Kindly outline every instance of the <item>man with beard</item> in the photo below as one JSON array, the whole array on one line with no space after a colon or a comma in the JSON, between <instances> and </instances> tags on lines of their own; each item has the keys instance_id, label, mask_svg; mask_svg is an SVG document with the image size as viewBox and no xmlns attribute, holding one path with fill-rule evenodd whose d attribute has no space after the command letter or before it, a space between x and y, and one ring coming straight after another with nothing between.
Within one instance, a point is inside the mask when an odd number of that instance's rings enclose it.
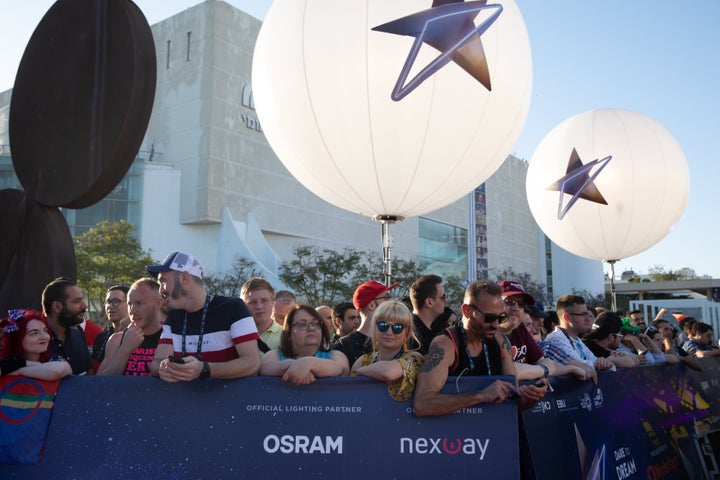
<instances>
[{"instance_id":1,"label":"man with beard","mask_svg":"<svg viewBox=\"0 0 720 480\"><path fill-rule=\"evenodd\" d=\"M109 288L106 293L105 306L105 311L107 318L112 324L96 337L92 353L93 360L97 362L96 370L104 359L107 343L109 339L113 334L121 331L126 328L129 322L128 314L127 295L129 287L122 285L114 285Z\"/></svg>"},{"instance_id":2,"label":"man with beard","mask_svg":"<svg viewBox=\"0 0 720 480\"><path fill-rule=\"evenodd\" d=\"M44 313L47 317L51 335L50 345L48 351L50 358L60 356L70 363L74 375L79 375L87 373L92 374L92 365L91 358L83 331L73 327L82 323L87 306L83 299L83 293L72 280L60 277L54 280L45 287L42 294L42 304Z\"/></svg>"},{"instance_id":3,"label":"man with beard","mask_svg":"<svg viewBox=\"0 0 720 480\"><path fill-rule=\"evenodd\" d=\"M257 344L258 332L249 310L241 299L210 294L205 288L202 280L203 266L194 256L179 251L168 255L162 264L146 267L150 275L157 275L160 295L166 300L169 310L150 369L152 374L168 382L188 381L211 378L231 379L254 375L258 372L260 361Z\"/></svg>"},{"instance_id":4,"label":"man with beard","mask_svg":"<svg viewBox=\"0 0 720 480\"><path fill-rule=\"evenodd\" d=\"M494 283L482 280L473 282L467 287L461 308L462 318L458 325L448 328L432 340L425 360L418 375L414 397L414 413L419 416L431 416L449 414L459 409L482 403L497 403L508 399L515 392L520 396L519 406L524 409L544 396L547 391L547 380L542 380L536 385L517 385L498 379L482 390L455 394L440 392L449 376L472 375L516 375L509 343L499 332L498 324L506 319L500 287Z\"/></svg>"},{"instance_id":5,"label":"man with beard","mask_svg":"<svg viewBox=\"0 0 720 480\"><path fill-rule=\"evenodd\" d=\"M127 294L127 305L131 322L125 330L114 333L107 342L105 358L97 371L97 375L150 376L150 366L155 354L162 330L163 313L161 309L163 301L159 293L159 285L156 281L149 278L143 278L133 283Z\"/></svg>"},{"instance_id":6,"label":"man with beard","mask_svg":"<svg viewBox=\"0 0 720 480\"><path fill-rule=\"evenodd\" d=\"M614 368L612 362L603 357L597 358L580 339L591 330L594 318L588 310L583 297L573 294L568 294L558 298L556 310L560 323L556 329L547 335L543 347L543 352L546 357L566 365L573 365L583 368L593 380L597 384L597 370L606 370Z\"/></svg>"}]
</instances>

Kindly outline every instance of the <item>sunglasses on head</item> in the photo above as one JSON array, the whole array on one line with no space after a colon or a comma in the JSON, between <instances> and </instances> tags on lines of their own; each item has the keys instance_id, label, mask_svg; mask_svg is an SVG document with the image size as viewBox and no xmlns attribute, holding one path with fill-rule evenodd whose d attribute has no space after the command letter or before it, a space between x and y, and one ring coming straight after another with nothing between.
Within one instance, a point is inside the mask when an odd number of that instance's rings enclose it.
<instances>
[{"instance_id":1,"label":"sunglasses on head","mask_svg":"<svg viewBox=\"0 0 720 480\"><path fill-rule=\"evenodd\" d=\"M379 332L385 333L391 327L393 334L401 334L405 327L403 324L395 323L390 323L386 321L379 321L375 324Z\"/></svg>"},{"instance_id":2,"label":"sunglasses on head","mask_svg":"<svg viewBox=\"0 0 720 480\"><path fill-rule=\"evenodd\" d=\"M497 321L501 323L507 320L508 316L505 312L498 315L486 313L481 310L477 307L471 303L467 304L482 315L484 322L489 324L493 323Z\"/></svg>"}]
</instances>

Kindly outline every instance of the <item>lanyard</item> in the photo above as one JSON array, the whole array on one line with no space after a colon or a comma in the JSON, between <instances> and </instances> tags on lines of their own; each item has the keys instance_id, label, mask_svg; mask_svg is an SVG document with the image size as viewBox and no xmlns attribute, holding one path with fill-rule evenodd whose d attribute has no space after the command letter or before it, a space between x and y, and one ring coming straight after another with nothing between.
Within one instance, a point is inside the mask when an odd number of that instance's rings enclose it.
<instances>
[{"instance_id":1,"label":"lanyard","mask_svg":"<svg viewBox=\"0 0 720 480\"><path fill-rule=\"evenodd\" d=\"M205 326L206 316L208 309L210 301L210 294L206 292L206 298L203 310L200 328L200 332L197 345L197 349L196 358L201 361L201 353L203 337ZM182 353L181 357L184 358L186 355L186 337L187 325L188 321L187 310L185 313L183 326L182 337Z\"/></svg>"},{"instance_id":2,"label":"lanyard","mask_svg":"<svg viewBox=\"0 0 720 480\"><path fill-rule=\"evenodd\" d=\"M470 354L467 344L467 339L466 332L462 323L458 323L459 329L462 335L465 346L466 354L469 360L470 366L470 371L474 373L475 366L475 362L473 358ZM488 375L492 375L492 371L489 356L486 340L484 339L482 340L483 350Z\"/></svg>"},{"instance_id":3,"label":"lanyard","mask_svg":"<svg viewBox=\"0 0 720 480\"><path fill-rule=\"evenodd\" d=\"M561 330L573 347L581 356L583 360L587 360L587 356L584 351L583 347L580 341L579 340L575 341L570 337L564 329L557 327Z\"/></svg>"},{"instance_id":4,"label":"lanyard","mask_svg":"<svg viewBox=\"0 0 720 480\"><path fill-rule=\"evenodd\" d=\"M380 352L378 351L374 353L374 354L371 361L371 365L379 361L379 356ZM401 348L396 354L393 358L393 360L395 360L401 358L404 353L403 349Z\"/></svg>"}]
</instances>

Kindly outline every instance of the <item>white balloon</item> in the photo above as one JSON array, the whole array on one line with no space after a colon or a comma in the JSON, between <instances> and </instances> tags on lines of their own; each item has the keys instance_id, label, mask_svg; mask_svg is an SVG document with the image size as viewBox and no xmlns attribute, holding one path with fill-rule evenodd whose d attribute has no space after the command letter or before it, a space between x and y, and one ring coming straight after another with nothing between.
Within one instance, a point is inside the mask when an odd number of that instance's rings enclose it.
<instances>
[{"instance_id":1,"label":"white balloon","mask_svg":"<svg viewBox=\"0 0 720 480\"><path fill-rule=\"evenodd\" d=\"M528 200L534 218L545 234L561 247L579 256L606 261L623 259L648 249L667 235L684 211L689 191L689 171L681 148L672 135L659 123L639 113L618 109L600 109L583 113L566 120L552 130L542 141L533 155L527 174L526 188ZM565 188L553 189L549 187L565 176L573 149L587 170L583 175L582 169L576 172L576 184L566 183ZM573 205L574 193L591 191L593 183L607 205L578 197Z\"/></svg>"},{"instance_id":2,"label":"white balloon","mask_svg":"<svg viewBox=\"0 0 720 480\"><path fill-rule=\"evenodd\" d=\"M531 96L531 64L529 39L520 13L513 0L500 0L503 12L481 37L492 85L491 92L452 60L399 102L391 100L391 93L416 38L378 31L372 28L431 7L428 0L274 0L262 26L254 53L252 82L255 105L264 132L275 153L297 180L325 201L358 214L408 217L432 211L452 203L486 180L508 156L525 124ZM435 49L423 43L409 78L441 54ZM482 10L477 19L490 15L491 10Z\"/></svg>"}]
</instances>

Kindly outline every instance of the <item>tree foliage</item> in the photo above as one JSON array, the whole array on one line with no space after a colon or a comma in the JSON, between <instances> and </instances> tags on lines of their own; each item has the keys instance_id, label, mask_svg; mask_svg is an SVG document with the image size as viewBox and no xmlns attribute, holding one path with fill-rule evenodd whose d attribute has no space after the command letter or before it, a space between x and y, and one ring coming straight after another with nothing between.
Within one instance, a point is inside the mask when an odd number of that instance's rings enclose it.
<instances>
[{"instance_id":1,"label":"tree foliage","mask_svg":"<svg viewBox=\"0 0 720 480\"><path fill-rule=\"evenodd\" d=\"M280 276L281 280L300 298L312 305L333 305L339 302L351 300L357 286L369 280L385 281L381 256L374 252L364 252L349 247L340 252L314 246L304 245L293 248L294 259L284 263ZM399 298L408 295L410 285L422 274L422 266L418 261L402 259L393 259L392 281L401 283L393 291L393 296Z\"/></svg>"},{"instance_id":2,"label":"tree foliage","mask_svg":"<svg viewBox=\"0 0 720 480\"><path fill-rule=\"evenodd\" d=\"M214 294L222 295L230 297L239 297L241 290L243 284L251 278L259 275L256 262L250 260L236 255L230 270L224 273L213 273L204 275L203 280L208 291Z\"/></svg>"},{"instance_id":3,"label":"tree foliage","mask_svg":"<svg viewBox=\"0 0 720 480\"><path fill-rule=\"evenodd\" d=\"M681 279L681 273L676 271L670 270L666 271L664 266L660 265L654 265L648 269L648 275L652 280L656 282L665 281L675 281Z\"/></svg>"},{"instance_id":4,"label":"tree foliage","mask_svg":"<svg viewBox=\"0 0 720 480\"><path fill-rule=\"evenodd\" d=\"M155 263L150 254L143 251L139 241L131 235L135 226L124 220L117 222L101 222L86 232L74 238L74 243L78 274L78 285L86 294L90 312L94 319L98 320L102 315L106 289L113 285L120 284L128 285L136 280L147 275L145 266Z\"/></svg>"},{"instance_id":5,"label":"tree foliage","mask_svg":"<svg viewBox=\"0 0 720 480\"><path fill-rule=\"evenodd\" d=\"M497 282L505 280L516 281L522 285L525 289L536 301L540 301L547 309L550 306L554 305L554 299L549 296L545 284L537 281L528 273L521 273L515 272L511 266L502 270L491 270L495 278L491 279Z\"/></svg>"}]
</instances>

